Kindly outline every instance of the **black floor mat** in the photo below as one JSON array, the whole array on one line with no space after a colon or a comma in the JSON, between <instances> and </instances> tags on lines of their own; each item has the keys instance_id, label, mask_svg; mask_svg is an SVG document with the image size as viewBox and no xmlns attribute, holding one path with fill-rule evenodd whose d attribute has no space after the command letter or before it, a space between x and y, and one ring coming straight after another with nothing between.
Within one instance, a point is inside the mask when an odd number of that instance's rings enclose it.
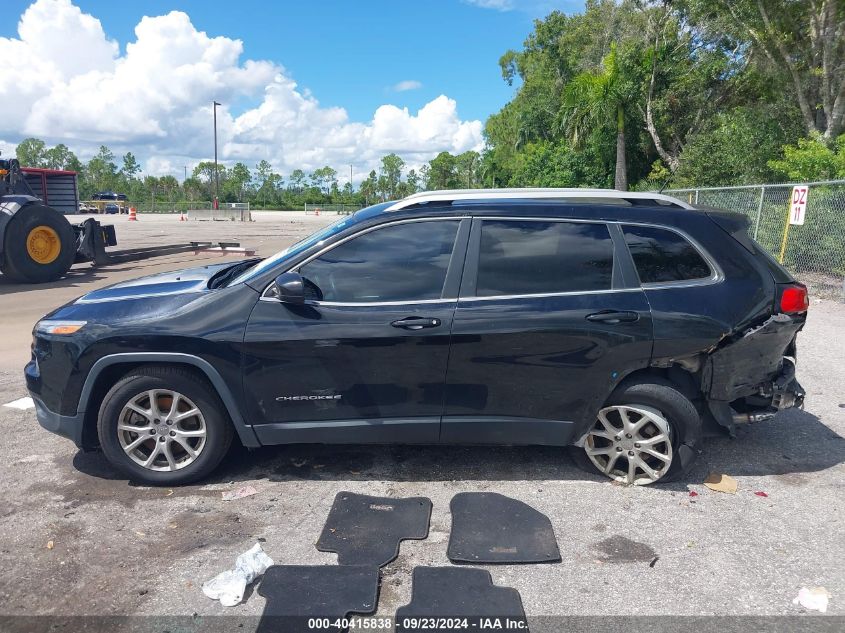
<instances>
[{"instance_id":1,"label":"black floor mat","mask_svg":"<svg viewBox=\"0 0 845 633\"><path fill-rule=\"evenodd\" d=\"M427 537L432 506L430 499L419 497L401 499L365 496L347 492L340 492L336 496L325 525L316 545L318 551L337 552L339 565L370 565L381 567L398 557L400 540L423 539Z\"/></svg>"},{"instance_id":2,"label":"black floor mat","mask_svg":"<svg viewBox=\"0 0 845 633\"><path fill-rule=\"evenodd\" d=\"M455 567L417 567L413 569L412 602L397 609L395 623L397 633L403 631L506 630L527 631L527 623L520 595L516 589L493 585L491 575L487 570ZM488 618L493 621L498 618L500 626L487 622Z\"/></svg>"},{"instance_id":3,"label":"black floor mat","mask_svg":"<svg viewBox=\"0 0 845 633\"><path fill-rule=\"evenodd\" d=\"M552 526L548 517L522 502L496 493L459 493L452 498L450 505L452 524L447 554L451 561L461 563L530 563L559 562L561 558Z\"/></svg>"},{"instance_id":4,"label":"black floor mat","mask_svg":"<svg viewBox=\"0 0 845 633\"><path fill-rule=\"evenodd\" d=\"M339 618L344 618L349 614L371 614L376 611L379 582L379 569L374 566L313 566L275 565L266 570L257 592L267 600L257 631L264 633L279 631L292 632L309 630L309 620L315 618L327 619L329 623ZM328 631L343 631L345 628L333 628L329 625Z\"/></svg>"}]
</instances>

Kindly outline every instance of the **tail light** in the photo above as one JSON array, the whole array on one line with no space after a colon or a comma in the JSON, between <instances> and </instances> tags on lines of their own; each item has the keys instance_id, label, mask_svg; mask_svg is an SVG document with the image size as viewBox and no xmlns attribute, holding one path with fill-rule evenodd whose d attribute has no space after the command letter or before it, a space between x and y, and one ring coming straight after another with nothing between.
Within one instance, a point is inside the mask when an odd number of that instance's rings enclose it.
<instances>
[{"instance_id":1,"label":"tail light","mask_svg":"<svg viewBox=\"0 0 845 633\"><path fill-rule=\"evenodd\" d=\"M809 299L806 286L797 283L783 286L780 297L780 312L787 314L797 314L807 312L809 305Z\"/></svg>"}]
</instances>

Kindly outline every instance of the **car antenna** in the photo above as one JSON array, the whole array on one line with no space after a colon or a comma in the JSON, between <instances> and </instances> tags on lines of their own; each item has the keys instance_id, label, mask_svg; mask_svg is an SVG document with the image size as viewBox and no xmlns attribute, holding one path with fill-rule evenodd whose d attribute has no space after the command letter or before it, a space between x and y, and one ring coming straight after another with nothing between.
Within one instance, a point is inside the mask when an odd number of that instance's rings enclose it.
<instances>
[{"instance_id":1,"label":"car antenna","mask_svg":"<svg viewBox=\"0 0 845 633\"><path fill-rule=\"evenodd\" d=\"M660 189L659 188L658 194L662 194L674 176L674 172L670 172L669 176L667 178L664 182Z\"/></svg>"}]
</instances>

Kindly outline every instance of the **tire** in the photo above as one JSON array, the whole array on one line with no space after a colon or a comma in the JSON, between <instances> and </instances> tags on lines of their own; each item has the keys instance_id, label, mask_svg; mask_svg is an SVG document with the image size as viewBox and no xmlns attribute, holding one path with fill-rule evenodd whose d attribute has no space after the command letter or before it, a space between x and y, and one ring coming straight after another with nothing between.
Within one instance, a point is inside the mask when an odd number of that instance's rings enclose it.
<instances>
[{"instance_id":1,"label":"tire","mask_svg":"<svg viewBox=\"0 0 845 633\"><path fill-rule=\"evenodd\" d=\"M225 408L214 389L205 379L186 369L166 366L145 366L132 371L115 384L106 395L101 405L98 420L98 435L103 452L110 463L131 480L155 486L175 486L197 481L209 475L219 464L229 449L233 436L233 428ZM154 396L159 415L149 404ZM140 463L153 457L148 467ZM187 448L196 453L192 457ZM195 409L199 414L189 415ZM175 413L172 407L177 400Z\"/></svg>"},{"instance_id":2,"label":"tire","mask_svg":"<svg viewBox=\"0 0 845 633\"><path fill-rule=\"evenodd\" d=\"M74 262L76 249L75 233L66 218L55 210L42 204L35 203L23 206L14 215L6 227L3 248L3 262L0 270L8 278L14 281L26 283L42 283L57 280L66 274Z\"/></svg>"},{"instance_id":3,"label":"tire","mask_svg":"<svg viewBox=\"0 0 845 633\"><path fill-rule=\"evenodd\" d=\"M692 402L681 393L671 382L655 380L647 383L623 383L611 395L600 411L590 430L583 447L570 447L570 453L578 466L588 472L599 473L623 483L641 485L668 482L676 479L690 468L694 455L692 448L700 437L701 422L699 414ZM634 425L642 422L643 428L635 432L633 438L623 430L622 411ZM660 440L660 430L664 425L668 427L668 441L651 444L652 440ZM612 428L620 431L612 435L601 419L602 412ZM606 466L616 455L616 463L612 465L610 474L599 466ZM652 470L651 474L641 467L637 460L641 460ZM650 449L665 458L659 458L645 452ZM627 468L634 462L633 476ZM642 433L651 433L652 437L637 435ZM666 467L665 456L670 456Z\"/></svg>"}]
</instances>

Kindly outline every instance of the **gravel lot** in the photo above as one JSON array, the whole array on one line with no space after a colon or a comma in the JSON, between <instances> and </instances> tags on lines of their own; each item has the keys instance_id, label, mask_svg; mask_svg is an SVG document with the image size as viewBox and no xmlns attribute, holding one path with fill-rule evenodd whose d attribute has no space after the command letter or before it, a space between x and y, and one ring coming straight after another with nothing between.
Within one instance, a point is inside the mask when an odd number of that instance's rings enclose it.
<instances>
[{"instance_id":1,"label":"gravel lot","mask_svg":"<svg viewBox=\"0 0 845 633\"><path fill-rule=\"evenodd\" d=\"M266 551L281 564L334 564L336 555L318 552L314 547L336 492L344 490L373 495L430 497L433 503L430 536L424 541L403 541L398 559L383 569L378 615L389 616L410 600L410 572L416 565L448 565L449 499L459 491L494 491L525 501L550 517L561 547L561 564L489 567L496 584L519 589L528 618L551 615L799 615L805 611L792 602L801 587L825 586L832 596L828 614L845 615L844 531L845 451L845 305L820 299L812 303L808 325L799 338L799 378L807 391L806 410L784 412L770 422L740 429L737 439L710 438L685 482L650 488L626 488L580 472L558 448L365 447L298 446L265 448L251 453L237 446L214 476L204 484L168 490L135 486L116 476L99 453L79 453L70 442L41 430L32 411L0 407L0 426L5 430L0 456L4 501L0 508L0 615L260 615L265 599L251 591L245 603L227 611L201 594L201 582L232 566L235 557L261 538ZM183 255L107 269L79 269L67 280L35 288L0 283L0 319L6 335L0 343L0 405L26 396L21 369L28 356L29 330L42 313L95 287L152 272L183 267L210 257ZM265 213L253 224L178 222L178 218L142 216L138 224L115 218L122 247L203 239L237 239L267 255L335 218ZM730 474L740 482L736 496L710 491L700 484L710 471ZM222 501L221 492L252 484L259 494L234 501Z\"/></svg>"}]
</instances>

